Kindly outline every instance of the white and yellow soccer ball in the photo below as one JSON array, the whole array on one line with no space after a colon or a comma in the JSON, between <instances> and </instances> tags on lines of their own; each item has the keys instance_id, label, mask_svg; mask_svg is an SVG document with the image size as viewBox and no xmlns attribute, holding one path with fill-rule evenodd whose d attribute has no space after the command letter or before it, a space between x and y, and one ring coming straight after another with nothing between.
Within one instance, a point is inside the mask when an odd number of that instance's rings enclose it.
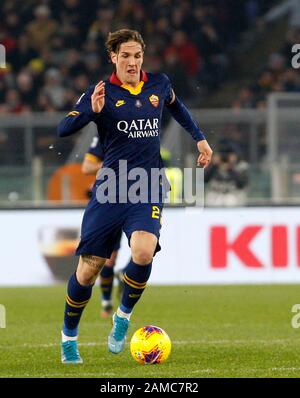
<instances>
[{"instance_id":1,"label":"white and yellow soccer ball","mask_svg":"<svg viewBox=\"0 0 300 398\"><path fill-rule=\"evenodd\" d=\"M133 335L131 339L130 345L130 349L132 356L138 363L143 364L159 364L165 362L169 356L171 351L171 341L169 337L165 331L159 327L151 325L147 325L138 329Z\"/></svg>"}]
</instances>

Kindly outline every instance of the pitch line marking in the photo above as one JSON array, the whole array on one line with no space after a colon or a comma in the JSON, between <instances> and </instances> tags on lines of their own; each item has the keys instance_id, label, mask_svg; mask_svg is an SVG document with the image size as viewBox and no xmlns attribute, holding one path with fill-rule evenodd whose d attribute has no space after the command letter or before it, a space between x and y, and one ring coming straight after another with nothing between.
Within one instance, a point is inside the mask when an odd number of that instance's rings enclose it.
<instances>
[{"instance_id":1,"label":"pitch line marking","mask_svg":"<svg viewBox=\"0 0 300 398\"><path fill-rule=\"evenodd\" d=\"M186 345L190 344L207 345L219 345L226 344L230 345L257 344L263 344L268 345L292 343L300 343L300 339L287 338L285 339L279 339L269 340L265 339L249 340L245 339L245 340L240 339L238 340L225 340L227 339L219 340L176 340L172 341L172 345ZM1 349L27 348L49 348L59 346L60 344L58 341L57 343L33 344L29 343L25 343L17 345L0 345ZM108 342L79 342L78 345L83 347L106 346Z\"/></svg>"},{"instance_id":2,"label":"pitch line marking","mask_svg":"<svg viewBox=\"0 0 300 398\"><path fill-rule=\"evenodd\" d=\"M242 369L242 373L266 372L267 371L300 371L300 368L292 367L284 367L280 368L262 368ZM100 373L84 372L80 372L80 378L85 376L90 377L96 376L94 377L112 377L116 376L116 373ZM78 373L48 373L44 375L40 375L35 377L47 377L45 378L54 377L73 377ZM224 369L212 369L208 368L209 369L202 369L191 371L189 371L189 374L217 373L221 371L224 373ZM25 373L20 375L22 377L32 377L33 374ZM236 369L226 369L225 373L236 372ZM147 371L148 376L154 375L157 376L157 372L151 372ZM1 377L12 377L12 374L2 374ZM126 377L126 373L124 376Z\"/></svg>"}]
</instances>

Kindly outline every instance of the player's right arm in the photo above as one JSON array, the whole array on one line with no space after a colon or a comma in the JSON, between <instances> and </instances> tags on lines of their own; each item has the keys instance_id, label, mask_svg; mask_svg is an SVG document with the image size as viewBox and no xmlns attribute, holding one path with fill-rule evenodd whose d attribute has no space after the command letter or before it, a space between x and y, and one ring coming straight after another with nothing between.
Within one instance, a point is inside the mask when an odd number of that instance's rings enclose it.
<instances>
[{"instance_id":1,"label":"player's right arm","mask_svg":"<svg viewBox=\"0 0 300 398\"><path fill-rule=\"evenodd\" d=\"M81 129L85 126L90 122L95 120L99 115L103 108L105 103L105 83L101 80L95 87L94 89L90 89L82 95L76 105L74 110L68 113L68 115L62 120L58 126L58 136L63 137L68 136L75 133Z\"/></svg>"},{"instance_id":2,"label":"player's right arm","mask_svg":"<svg viewBox=\"0 0 300 398\"><path fill-rule=\"evenodd\" d=\"M83 174L90 175L96 175L98 171L102 166L103 165L104 153L98 136L97 135L93 137L92 141L88 150L85 154L84 160L83 160L81 169Z\"/></svg>"},{"instance_id":3,"label":"player's right arm","mask_svg":"<svg viewBox=\"0 0 300 398\"><path fill-rule=\"evenodd\" d=\"M98 171L102 166L103 165L103 161L104 160L100 159L94 155L87 153L86 152L84 159L82 163L81 169L83 174L88 175L96 175Z\"/></svg>"},{"instance_id":4,"label":"player's right arm","mask_svg":"<svg viewBox=\"0 0 300 398\"><path fill-rule=\"evenodd\" d=\"M102 146L99 140L99 136L95 135L92 140L90 146L85 155L81 166L81 170L83 174L92 175L96 175L98 171L102 166L103 165L104 153L102 147Z\"/></svg>"}]
</instances>

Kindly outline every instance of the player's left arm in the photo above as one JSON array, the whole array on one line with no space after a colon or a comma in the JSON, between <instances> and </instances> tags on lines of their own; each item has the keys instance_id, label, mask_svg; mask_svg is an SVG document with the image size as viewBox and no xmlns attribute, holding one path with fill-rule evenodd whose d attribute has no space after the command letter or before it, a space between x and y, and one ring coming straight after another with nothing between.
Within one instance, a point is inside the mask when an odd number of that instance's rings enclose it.
<instances>
[{"instance_id":1,"label":"player's left arm","mask_svg":"<svg viewBox=\"0 0 300 398\"><path fill-rule=\"evenodd\" d=\"M174 118L184 129L190 133L193 138L197 143L197 147L200 154L197 160L197 165L204 168L208 166L211 161L212 156L213 152L206 139L203 133L184 104L180 100L174 93L173 89L171 89L171 98L170 102L165 105L169 111Z\"/></svg>"}]
</instances>

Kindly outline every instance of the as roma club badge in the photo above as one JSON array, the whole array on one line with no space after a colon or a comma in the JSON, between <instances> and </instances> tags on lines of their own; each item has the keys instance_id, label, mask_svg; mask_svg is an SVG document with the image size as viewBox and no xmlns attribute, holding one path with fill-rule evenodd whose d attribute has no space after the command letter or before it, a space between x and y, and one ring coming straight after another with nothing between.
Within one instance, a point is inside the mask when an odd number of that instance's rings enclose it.
<instances>
[{"instance_id":1,"label":"as roma club badge","mask_svg":"<svg viewBox=\"0 0 300 398\"><path fill-rule=\"evenodd\" d=\"M158 107L159 103L159 98L158 96L153 94L153 96L152 94L149 98L149 100L154 107Z\"/></svg>"}]
</instances>

